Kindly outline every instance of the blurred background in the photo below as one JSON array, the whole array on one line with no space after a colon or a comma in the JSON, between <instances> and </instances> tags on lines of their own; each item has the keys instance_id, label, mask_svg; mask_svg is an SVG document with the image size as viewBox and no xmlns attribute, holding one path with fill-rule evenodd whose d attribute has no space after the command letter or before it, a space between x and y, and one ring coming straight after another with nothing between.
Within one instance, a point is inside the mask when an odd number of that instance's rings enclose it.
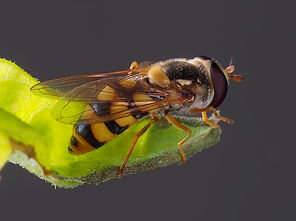
<instances>
[{"instance_id":1,"label":"blurred background","mask_svg":"<svg viewBox=\"0 0 296 221\"><path fill-rule=\"evenodd\" d=\"M133 60L139 61L150 60L156 61L177 57L191 58L200 55L213 57L226 67L229 63L232 56L236 69L236 73L247 73L247 79L242 83L232 82L226 99L220 108L222 115L236 120L234 125L222 125L223 131L221 143L194 156L182 167L175 165L107 182L97 186L85 185L70 190L56 189L18 166L9 164L1 172L0 195L1 220L98 220L221 220L225 221L238 220L296 220L295 207L296 202L295 123L295 66L295 6L289 1L224 1L220 0L206 1L193 0L147 1L84 1L1 1L0 57L14 61L32 75L41 81L64 76L102 71L108 71L127 68Z\"/></svg>"}]
</instances>

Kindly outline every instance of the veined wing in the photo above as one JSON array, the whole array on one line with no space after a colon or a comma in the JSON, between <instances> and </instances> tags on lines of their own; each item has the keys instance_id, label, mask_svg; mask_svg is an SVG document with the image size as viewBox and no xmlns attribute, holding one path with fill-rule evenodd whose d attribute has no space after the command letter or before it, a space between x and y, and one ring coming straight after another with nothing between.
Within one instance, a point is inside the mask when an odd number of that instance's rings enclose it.
<instances>
[{"instance_id":1,"label":"veined wing","mask_svg":"<svg viewBox=\"0 0 296 221\"><path fill-rule=\"evenodd\" d=\"M113 72L105 72L89 74L79 75L60 78L46 81L40 83L33 86L31 89L32 92L37 95L48 95L52 96L63 97L68 93L75 88L88 83L93 82L100 81L104 79L118 79L118 80L125 77L129 74L144 74L147 72L146 68L141 68L143 69L131 70L131 69L115 71Z\"/></svg>"},{"instance_id":2,"label":"veined wing","mask_svg":"<svg viewBox=\"0 0 296 221\"><path fill-rule=\"evenodd\" d=\"M86 123L90 124L109 121L112 120L132 116L139 116L144 115L153 110L159 109L174 103L187 102L182 98L174 95L174 100L170 98L172 94L162 89L156 89L147 84L142 75L130 75L120 79L116 78L101 79L101 80L87 83L73 89L59 101L53 110L53 115L58 121L69 124L82 123Z\"/></svg>"},{"instance_id":3,"label":"veined wing","mask_svg":"<svg viewBox=\"0 0 296 221\"><path fill-rule=\"evenodd\" d=\"M40 83L31 89L36 92L49 95L61 97L53 110L53 114L54 118L63 123L69 124L84 123L90 124L102 122L133 116L139 116L144 115L153 110L157 110L174 103L179 103L186 102L183 97L177 95L171 96L172 92L165 91L164 89L154 88L147 84L144 69L129 70L115 72L86 75L82 75L52 80ZM174 99L169 98L174 96Z\"/></svg>"}]
</instances>

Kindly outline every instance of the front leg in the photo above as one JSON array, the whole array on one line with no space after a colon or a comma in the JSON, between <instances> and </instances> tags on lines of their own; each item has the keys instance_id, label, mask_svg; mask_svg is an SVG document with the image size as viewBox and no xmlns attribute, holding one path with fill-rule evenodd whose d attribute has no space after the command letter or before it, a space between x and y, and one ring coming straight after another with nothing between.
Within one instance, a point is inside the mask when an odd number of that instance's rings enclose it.
<instances>
[{"instance_id":1,"label":"front leg","mask_svg":"<svg viewBox=\"0 0 296 221\"><path fill-rule=\"evenodd\" d=\"M235 122L231 119L221 116L218 112L214 107L211 106L206 108L200 109L191 109L190 112L193 113L197 113L201 112L203 121L210 126L214 128L219 129L220 127L218 124L208 119L207 113L208 111L212 111L217 119L218 119L229 124L233 124L231 123Z\"/></svg>"},{"instance_id":2,"label":"front leg","mask_svg":"<svg viewBox=\"0 0 296 221\"><path fill-rule=\"evenodd\" d=\"M231 119L227 118L220 115L220 113L218 113L218 111L214 108L212 108L212 112L214 113L215 117L224 122L225 122L229 124L233 124L235 122Z\"/></svg>"},{"instance_id":3,"label":"front leg","mask_svg":"<svg viewBox=\"0 0 296 221\"><path fill-rule=\"evenodd\" d=\"M218 129L220 128L220 125L219 125L213 121L209 120L207 114L206 110L205 112L204 110L202 113L202 118L204 122L213 128Z\"/></svg>"}]
</instances>

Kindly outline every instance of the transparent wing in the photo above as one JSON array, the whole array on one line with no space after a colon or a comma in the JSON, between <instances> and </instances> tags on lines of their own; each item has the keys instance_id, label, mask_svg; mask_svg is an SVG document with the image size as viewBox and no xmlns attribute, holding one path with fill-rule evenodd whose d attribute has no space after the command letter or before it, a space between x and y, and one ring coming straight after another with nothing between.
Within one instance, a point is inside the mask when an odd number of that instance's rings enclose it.
<instances>
[{"instance_id":1,"label":"transparent wing","mask_svg":"<svg viewBox=\"0 0 296 221\"><path fill-rule=\"evenodd\" d=\"M152 88L148 85L141 75L135 75L131 76L126 76L123 78L108 78L84 84L73 89L64 96L56 105L53 110L53 116L59 121L67 124L86 123L90 124L109 121L112 120L132 116L140 115L150 111L162 108L174 102L178 103L183 102L183 98L174 95L174 101L168 96L173 95L166 91Z\"/></svg>"},{"instance_id":2,"label":"transparent wing","mask_svg":"<svg viewBox=\"0 0 296 221\"><path fill-rule=\"evenodd\" d=\"M75 88L88 83L92 82L96 82L100 81L104 79L111 79L118 78L118 79L126 77L128 73L133 74L145 73L143 69L134 70L126 69L128 70L123 70L111 72L106 72L89 74L72 76L61 78L45 81L35 85L31 88L31 90L34 94L39 95L46 95L62 97L66 95L68 93Z\"/></svg>"},{"instance_id":3,"label":"transparent wing","mask_svg":"<svg viewBox=\"0 0 296 221\"><path fill-rule=\"evenodd\" d=\"M69 124L84 123L90 124L109 121L130 116L141 115L150 111L159 109L175 102L178 103L187 102L181 96L175 95L172 101L169 96L173 92L169 92L162 89L156 89L147 84L145 75L148 69L146 68L138 68L140 69L127 70L105 73L101 73L85 75L81 75L51 80L43 82L32 87L32 91L36 94L43 94L60 97L62 97L55 106L52 111L54 118L63 123Z\"/></svg>"},{"instance_id":4,"label":"transparent wing","mask_svg":"<svg viewBox=\"0 0 296 221\"><path fill-rule=\"evenodd\" d=\"M131 116L142 115L146 115L150 111L160 109L165 107L171 103L167 99L155 101L145 100L141 100L142 104L135 107L129 108L125 108L127 107L124 103L122 104L119 102L112 104L113 113L110 113L110 108L109 103L105 102L99 102L95 104L89 105L85 103L79 102L71 102L64 100L59 102L55 108L53 112L54 117L59 121L66 124L91 124L103 122L127 117ZM183 99L175 100L176 103L186 102Z\"/></svg>"}]
</instances>

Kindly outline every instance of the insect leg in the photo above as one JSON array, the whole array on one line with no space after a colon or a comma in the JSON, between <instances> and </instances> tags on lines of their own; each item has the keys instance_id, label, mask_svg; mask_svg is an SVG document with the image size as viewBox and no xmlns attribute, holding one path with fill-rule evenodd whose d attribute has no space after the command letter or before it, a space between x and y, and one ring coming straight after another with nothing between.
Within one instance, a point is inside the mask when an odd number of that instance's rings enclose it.
<instances>
[{"instance_id":1,"label":"insect leg","mask_svg":"<svg viewBox=\"0 0 296 221\"><path fill-rule=\"evenodd\" d=\"M230 119L225 117L221 116L218 112L214 107L211 106L203 109L193 109L189 111L192 113L196 113L201 112L202 114L203 121L209 125L210 126L214 128L220 128L220 126L214 122L208 119L206 112L208 111L212 111L214 113L215 117L224 122L231 124L233 123L233 120Z\"/></svg>"},{"instance_id":2,"label":"insect leg","mask_svg":"<svg viewBox=\"0 0 296 221\"><path fill-rule=\"evenodd\" d=\"M234 121L231 119L221 116L215 108L210 109L212 110L216 118L218 118L220 120L229 124L232 124Z\"/></svg>"},{"instance_id":3,"label":"insect leg","mask_svg":"<svg viewBox=\"0 0 296 221\"><path fill-rule=\"evenodd\" d=\"M153 116L150 122L146 125L139 131L137 132L135 136L134 136L128 151L124 159L124 160L116 174L116 175L119 179L122 175L122 173L123 173L129 158L132 153L137 142L140 136L144 134L148 129L150 126L156 122L157 122L158 118Z\"/></svg>"},{"instance_id":4,"label":"insect leg","mask_svg":"<svg viewBox=\"0 0 296 221\"><path fill-rule=\"evenodd\" d=\"M182 139L178 144L179 152L181 156L182 160L182 164L186 162L187 158L185 153L183 147L182 148L183 145L190 136L191 136L192 132L191 130L176 120L172 115L166 114L165 118L173 125L179 128L187 133L187 136Z\"/></svg>"},{"instance_id":5,"label":"insect leg","mask_svg":"<svg viewBox=\"0 0 296 221\"><path fill-rule=\"evenodd\" d=\"M203 111L202 114L202 118L205 123L214 128L220 129L219 128L221 127L219 125L212 121L208 119L206 111Z\"/></svg>"},{"instance_id":6,"label":"insect leg","mask_svg":"<svg viewBox=\"0 0 296 221\"><path fill-rule=\"evenodd\" d=\"M200 113L201 111L203 121L210 126L214 128L220 128L220 126L214 122L208 119L207 114L206 112L208 111L212 111L213 108L211 107L206 107L208 108L198 109L191 109L190 112L193 113Z\"/></svg>"}]
</instances>

